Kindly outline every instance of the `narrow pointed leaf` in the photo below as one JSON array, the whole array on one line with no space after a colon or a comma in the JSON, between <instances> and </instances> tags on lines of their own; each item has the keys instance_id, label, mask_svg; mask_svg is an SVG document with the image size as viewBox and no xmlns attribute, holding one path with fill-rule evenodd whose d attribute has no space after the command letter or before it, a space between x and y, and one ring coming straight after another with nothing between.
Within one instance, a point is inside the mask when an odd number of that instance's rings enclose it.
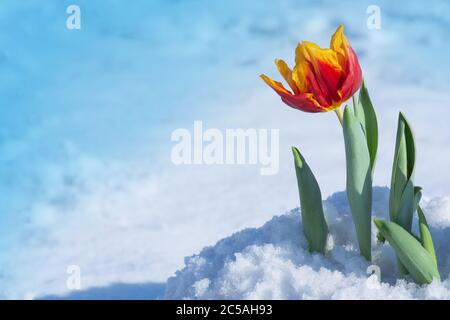
<instances>
[{"instance_id":1,"label":"narrow pointed leaf","mask_svg":"<svg viewBox=\"0 0 450 320\"><path fill-rule=\"evenodd\" d=\"M419 218L419 222L420 238L422 245L428 252L432 257L437 267L437 261L433 240L424 213L420 206L418 206L417 209L417 213Z\"/></svg>"},{"instance_id":2,"label":"narrow pointed leaf","mask_svg":"<svg viewBox=\"0 0 450 320\"><path fill-rule=\"evenodd\" d=\"M414 138L411 127L402 113L399 114L396 146L394 156L394 161L391 180L390 203L390 220L398 223L407 230L411 231L412 220L415 209L415 192L413 183L415 167L415 159L416 155Z\"/></svg>"},{"instance_id":3,"label":"narrow pointed leaf","mask_svg":"<svg viewBox=\"0 0 450 320\"><path fill-rule=\"evenodd\" d=\"M397 221L397 217L401 199L403 191L406 185L408 179L407 174L408 170L407 157L407 151L405 137L404 133L405 129L405 123L399 117L397 132L396 144L394 154L394 159L392 172L390 194L389 205L390 217L391 221Z\"/></svg>"},{"instance_id":4,"label":"narrow pointed leaf","mask_svg":"<svg viewBox=\"0 0 450 320\"><path fill-rule=\"evenodd\" d=\"M372 185L371 162L366 140L361 124L348 106L344 111L344 120L343 127L345 144L347 167L347 194L355 227L361 254L368 260L371 261L371 218L372 196Z\"/></svg>"},{"instance_id":5,"label":"narrow pointed leaf","mask_svg":"<svg viewBox=\"0 0 450 320\"><path fill-rule=\"evenodd\" d=\"M309 244L309 250L318 252L325 253L328 229L324 215L322 204L322 200L320 188L311 170L303 157L297 148L292 147L299 191L301 208L302 221L304 234Z\"/></svg>"},{"instance_id":6,"label":"narrow pointed leaf","mask_svg":"<svg viewBox=\"0 0 450 320\"><path fill-rule=\"evenodd\" d=\"M408 157L407 155L408 165L408 178L411 179L413 178L415 169L416 151L414 135L411 127L408 121L405 116L401 112L400 115L403 120L405 124L405 134L407 151Z\"/></svg>"},{"instance_id":7,"label":"narrow pointed leaf","mask_svg":"<svg viewBox=\"0 0 450 320\"><path fill-rule=\"evenodd\" d=\"M414 187L411 181L412 180L408 180L400 199L400 205L397 212L397 216L395 222L400 225L408 231L411 232L413 216L415 209L415 202Z\"/></svg>"},{"instance_id":8,"label":"narrow pointed leaf","mask_svg":"<svg viewBox=\"0 0 450 320\"><path fill-rule=\"evenodd\" d=\"M414 180L415 159L416 155L414 137L410 126L404 115L400 112L398 122L396 145L394 155L394 160L392 172L389 205L390 220L397 223L410 233L411 231L412 221L417 199L417 195L415 192L413 178ZM399 261L399 268L402 275L407 274L406 269Z\"/></svg>"},{"instance_id":9,"label":"narrow pointed leaf","mask_svg":"<svg viewBox=\"0 0 450 320\"><path fill-rule=\"evenodd\" d=\"M399 225L393 222L374 220L374 222L380 232L388 241L395 251L398 258L414 280L419 284L426 284L430 283L435 279L441 280L437 267L433 258L428 251L423 248L420 242L415 239L411 234Z\"/></svg>"},{"instance_id":10,"label":"narrow pointed leaf","mask_svg":"<svg viewBox=\"0 0 450 320\"><path fill-rule=\"evenodd\" d=\"M376 160L378 145L378 126L376 114L367 89L363 80L359 95L359 100L354 106L355 110L355 114L362 126L365 134L371 162L371 166L372 174L374 169Z\"/></svg>"}]
</instances>

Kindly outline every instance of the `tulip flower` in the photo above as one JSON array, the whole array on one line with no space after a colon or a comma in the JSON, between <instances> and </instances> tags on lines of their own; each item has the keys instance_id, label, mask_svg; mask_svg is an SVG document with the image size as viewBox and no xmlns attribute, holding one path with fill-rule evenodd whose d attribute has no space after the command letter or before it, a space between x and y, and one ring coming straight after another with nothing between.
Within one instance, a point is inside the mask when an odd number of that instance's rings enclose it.
<instances>
[{"instance_id":1,"label":"tulip flower","mask_svg":"<svg viewBox=\"0 0 450 320\"><path fill-rule=\"evenodd\" d=\"M291 91L285 88L282 83L273 80L265 75L260 76L270 87L272 87L281 98L284 103L293 108L306 112L310 112L314 113L335 110L344 102L350 98L360 88L362 81L362 72L356 55L344 34L342 25L340 25L332 37L329 49L322 49L317 44L305 41L299 44L296 49L295 67L292 71L283 60L276 60L275 63L282 76L289 86ZM342 123L342 113L338 113L339 118Z\"/></svg>"},{"instance_id":2,"label":"tulip flower","mask_svg":"<svg viewBox=\"0 0 450 320\"><path fill-rule=\"evenodd\" d=\"M372 176L376 157L378 140L378 131L376 115L367 90L362 80L362 72L357 56L345 36L341 24L332 37L329 49L323 49L311 42L302 42L297 46L296 51L295 67L291 70L283 60L276 60L275 63L279 71L291 90L286 89L282 83L275 81L264 75L260 77L281 96L282 101L292 108L311 113L335 111L342 126L344 135L347 169L347 195L355 226L360 252L367 260L371 261L371 219L372 197ZM305 195L317 189L316 183L305 182L304 175L297 175L301 201L305 202ZM320 220L320 212L318 204L313 208L302 205L302 211L306 208L309 212L303 214L308 217L316 215L315 219ZM309 223L309 228L314 229L305 231L306 238L310 234L325 234L319 224ZM346 107L344 112L339 106L353 96L353 108ZM359 100L354 96L360 87ZM320 243L316 242L314 247L322 248ZM315 250L321 252L325 250Z\"/></svg>"},{"instance_id":3,"label":"tulip flower","mask_svg":"<svg viewBox=\"0 0 450 320\"><path fill-rule=\"evenodd\" d=\"M275 60L276 66L290 88L286 89L281 82L274 81L265 75L260 76L281 98L284 103L293 108L310 113L335 111L342 126L346 158L346 187L347 197L356 233L360 254L370 262L372 258L372 180L376 161L378 145L378 124L376 114L366 86L362 78L362 73L357 56L343 33L343 26L339 26L332 37L329 49L323 49L311 42L301 42L296 49L295 67L291 69L283 60ZM400 113L391 183L389 206L390 221L373 220L379 232L378 237L381 241L387 240L394 250L398 259L401 275L409 274L417 284L428 284L440 278L434 243L424 213L419 204L421 196L421 188L414 185L413 178L416 158L414 137L411 128L403 114ZM323 208L320 187L310 168L297 148L293 147L293 151L300 201L300 209L303 231L310 251L326 254L327 240L329 232ZM417 211L420 237L416 236L411 229L414 213ZM340 106L351 97L353 98L353 107L347 105L342 110ZM354 94L359 90L359 95Z\"/></svg>"}]
</instances>

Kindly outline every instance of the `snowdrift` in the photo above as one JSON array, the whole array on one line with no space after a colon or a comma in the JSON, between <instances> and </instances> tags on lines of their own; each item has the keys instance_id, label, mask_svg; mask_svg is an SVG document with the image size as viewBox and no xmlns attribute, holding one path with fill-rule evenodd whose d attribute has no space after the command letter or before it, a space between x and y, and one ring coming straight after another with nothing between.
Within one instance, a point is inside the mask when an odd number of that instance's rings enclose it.
<instances>
[{"instance_id":1,"label":"snowdrift","mask_svg":"<svg viewBox=\"0 0 450 320\"><path fill-rule=\"evenodd\" d=\"M324 208L331 235L327 244L329 250L326 256L318 254L310 254L307 249L307 243L302 233L301 216L298 208L280 216L276 216L259 228L240 231L218 242L215 246L205 248L198 254L185 259L185 267L168 280L165 295L166 299L450 299L450 198L423 199L422 204L426 212L435 242L442 282L436 281L429 285L420 287L410 281L399 280L394 252L388 244L376 244L376 228L372 227L373 262L369 263L359 256L353 226L345 192L338 192L324 201ZM387 218L389 189L377 187L374 191L373 217ZM378 266L381 273L381 282L377 281L376 275L370 274L371 266Z\"/></svg>"}]
</instances>

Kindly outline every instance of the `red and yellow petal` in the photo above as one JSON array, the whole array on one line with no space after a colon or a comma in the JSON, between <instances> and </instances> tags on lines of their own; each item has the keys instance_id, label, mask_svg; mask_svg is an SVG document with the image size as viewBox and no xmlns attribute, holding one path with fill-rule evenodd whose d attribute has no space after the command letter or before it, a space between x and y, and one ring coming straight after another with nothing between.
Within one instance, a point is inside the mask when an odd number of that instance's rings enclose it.
<instances>
[{"instance_id":1,"label":"red and yellow petal","mask_svg":"<svg viewBox=\"0 0 450 320\"><path fill-rule=\"evenodd\" d=\"M330 103L341 100L338 91L342 83L343 75L343 70L338 60L338 55L332 49L322 49L317 46L309 46L307 49L310 55L310 60L313 67L313 70L324 92L326 92L327 100Z\"/></svg>"},{"instance_id":2,"label":"red and yellow petal","mask_svg":"<svg viewBox=\"0 0 450 320\"><path fill-rule=\"evenodd\" d=\"M340 25L335 32L332 37L330 43L330 49L334 51L342 57L346 57L346 51L345 49L348 45L348 41L344 33L343 34L344 29L343 25ZM343 66L342 64L339 65Z\"/></svg>"},{"instance_id":3,"label":"red and yellow petal","mask_svg":"<svg viewBox=\"0 0 450 320\"><path fill-rule=\"evenodd\" d=\"M280 73L288 84L293 92L296 94L300 93L300 91L293 79L292 76L292 71L289 67L284 61L280 59L276 59L275 62L276 66Z\"/></svg>"},{"instance_id":4,"label":"red and yellow petal","mask_svg":"<svg viewBox=\"0 0 450 320\"><path fill-rule=\"evenodd\" d=\"M312 94L293 94L284 88L283 84L279 82L275 81L271 79L265 75L261 75L261 77L281 98L284 103L293 108L301 110L305 112L313 112L313 113L326 111L314 98Z\"/></svg>"},{"instance_id":5,"label":"red and yellow petal","mask_svg":"<svg viewBox=\"0 0 450 320\"><path fill-rule=\"evenodd\" d=\"M286 97L282 97L283 102L287 104L289 106L296 109L301 110L305 112L314 113L324 112L328 111L326 107L321 106L314 98L312 94L300 94L298 95L293 95Z\"/></svg>"},{"instance_id":6,"label":"red and yellow petal","mask_svg":"<svg viewBox=\"0 0 450 320\"><path fill-rule=\"evenodd\" d=\"M346 73L346 77L344 81L340 90L342 98L342 101L348 100L360 87L362 83L362 71L357 57L352 47L348 46L347 49L348 53L347 54L347 60L348 68Z\"/></svg>"},{"instance_id":7,"label":"red and yellow petal","mask_svg":"<svg viewBox=\"0 0 450 320\"><path fill-rule=\"evenodd\" d=\"M275 81L263 74L259 76L266 82L267 86L268 85L273 89L279 94L281 95L282 94L292 95L292 93L287 90L283 85L281 82Z\"/></svg>"},{"instance_id":8,"label":"red and yellow petal","mask_svg":"<svg viewBox=\"0 0 450 320\"><path fill-rule=\"evenodd\" d=\"M344 27L340 25L332 37L330 44L331 49L338 53L339 61L341 65L344 70L344 77L343 81L341 85L340 92L342 102L347 100L358 90L361 85L362 81L362 71L356 54L353 49L350 45L343 31Z\"/></svg>"},{"instance_id":9,"label":"red and yellow petal","mask_svg":"<svg viewBox=\"0 0 450 320\"><path fill-rule=\"evenodd\" d=\"M261 76L263 80L277 92L285 103L294 108L309 112L322 112L329 111L338 107L345 101L349 99L359 88L362 82L362 73L357 56L344 34L343 30L343 26L339 26L333 35L331 40L329 49L320 48L317 44L310 42L303 42L298 45L296 49L296 64L292 71L283 60L276 60L275 63L280 73L288 84L292 91L287 90L282 83L273 80L264 75Z\"/></svg>"},{"instance_id":10,"label":"red and yellow petal","mask_svg":"<svg viewBox=\"0 0 450 320\"><path fill-rule=\"evenodd\" d=\"M296 53L296 74L294 78L297 84L302 83L303 92L308 92L313 94L322 105L331 105L335 101L340 100L338 90L342 82L342 76L343 70L338 60L337 53L330 49L321 49L318 45L311 42L302 42L297 46Z\"/></svg>"}]
</instances>

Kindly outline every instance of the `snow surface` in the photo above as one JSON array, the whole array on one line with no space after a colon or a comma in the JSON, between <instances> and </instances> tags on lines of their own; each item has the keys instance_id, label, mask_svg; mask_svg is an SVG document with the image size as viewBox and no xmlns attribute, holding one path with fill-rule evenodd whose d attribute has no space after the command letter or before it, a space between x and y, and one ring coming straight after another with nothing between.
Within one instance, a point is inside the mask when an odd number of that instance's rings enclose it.
<instances>
[{"instance_id":1,"label":"snow surface","mask_svg":"<svg viewBox=\"0 0 450 320\"><path fill-rule=\"evenodd\" d=\"M396 280L397 274L396 259L393 251L387 243L383 245L374 245L372 264L380 267L382 282L378 282L376 276L366 272L371 264L359 255L345 193L339 191L323 202L331 235L328 242L328 251L326 255L308 253L306 240L303 236L300 211L296 209L286 214L274 217L260 228L246 229L220 241L216 245L203 249L199 254L186 258L185 267L168 280L165 298L170 299L450 299L450 252L449 248L450 230L450 208L448 199L424 200L423 204L428 216L437 251L442 282L435 280L432 284L420 287L410 281ZM374 188L374 216L386 218L389 190L385 188ZM372 242L376 243L376 227L372 231Z\"/></svg>"}]
</instances>

